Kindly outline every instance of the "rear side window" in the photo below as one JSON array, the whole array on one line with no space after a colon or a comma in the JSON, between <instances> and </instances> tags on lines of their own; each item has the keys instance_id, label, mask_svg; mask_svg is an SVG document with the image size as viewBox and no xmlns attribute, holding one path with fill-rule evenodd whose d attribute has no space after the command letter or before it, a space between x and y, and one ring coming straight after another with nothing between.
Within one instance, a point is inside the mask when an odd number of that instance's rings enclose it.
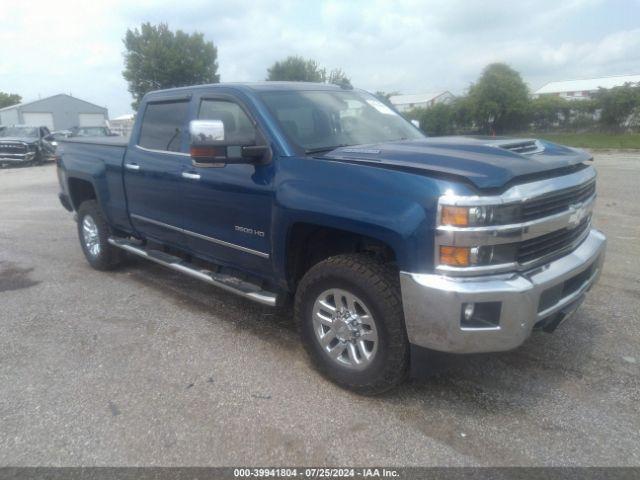
<instances>
[{"instance_id":1,"label":"rear side window","mask_svg":"<svg viewBox=\"0 0 640 480\"><path fill-rule=\"evenodd\" d=\"M173 101L171 102L151 103L147 104L142 122L139 143L140 146L145 148L164 151L176 152L180 151L181 136L181 132L186 122L188 111L189 101Z\"/></svg>"}]
</instances>

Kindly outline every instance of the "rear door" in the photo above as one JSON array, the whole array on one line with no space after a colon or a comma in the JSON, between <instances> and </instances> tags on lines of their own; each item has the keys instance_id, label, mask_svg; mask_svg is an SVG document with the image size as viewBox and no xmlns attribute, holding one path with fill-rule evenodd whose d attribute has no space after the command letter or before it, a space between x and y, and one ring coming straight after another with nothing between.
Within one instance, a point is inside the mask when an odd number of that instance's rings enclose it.
<instances>
[{"instance_id":1,"label":"rear door","mask_svg":"<svg viewBox=\"0 0 640 480\"><path fill-rule=\"evenodd\" d=\"M189 98L179 98L150 102L146 104L137 138L137 142L128 149L124 161L124 180L131 221L137 231L145 237L180 246L185 243L181 228L184 210L182 200L182 172L190 166L191 160L187 150L187 141Z\"/></svg>"}]
</instances>

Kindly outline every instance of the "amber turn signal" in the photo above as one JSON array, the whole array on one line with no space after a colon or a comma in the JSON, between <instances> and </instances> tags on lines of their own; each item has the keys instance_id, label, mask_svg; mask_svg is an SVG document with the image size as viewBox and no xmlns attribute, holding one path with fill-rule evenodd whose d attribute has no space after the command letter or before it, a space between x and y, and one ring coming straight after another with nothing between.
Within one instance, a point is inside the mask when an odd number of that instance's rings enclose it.
<instances>
[{"instance_id":1,"label":"amber turn signal","mask_svg":"<svg viewBox=\"0 0 640 480\"><path fill-rule=\"evenodd\" d=\"M440 246L440 264L443 265L459 267L465 267L470 265L470 248L466 247Z\"/></svg>"},{"instance_id":2,"label":"amber turn signal","mask_svg":"<svg viewBox=\"0 0 640 480\"><path fill-rule=\"evenodd\" d=\"M467 207L443 206L441 213L441 225L463 226L467 226L469 223L469 208Z\"/></svg>"}]
</instances>

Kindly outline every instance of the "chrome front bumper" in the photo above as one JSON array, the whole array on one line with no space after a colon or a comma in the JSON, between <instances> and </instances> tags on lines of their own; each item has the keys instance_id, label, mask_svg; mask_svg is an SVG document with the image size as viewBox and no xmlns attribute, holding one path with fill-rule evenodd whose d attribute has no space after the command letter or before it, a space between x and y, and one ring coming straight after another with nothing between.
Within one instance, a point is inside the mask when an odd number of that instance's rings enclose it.
<instances>
[{"instance_id":1,"label":"chrome front bumper","mask_svg":"<svg viewBox=\"0 0 640 480\"><path fill-rule=\"evenodd\" d=\"M472 278L450 277L438 274L417 274L404 272L400 274L405 321L410 343L435 350L459 353L493 352L509 350L519 346L527 339L536 325L540 325L555 315L567 316L577 308L585 294L597 280L602 268L607 238L600 232L593 228L580 246L565 256L528 272ZM462 311L466 303L493 302L500 305L495 325L471 328L463 326ZM545 303L540 302L544 292ZM549 297L554 302L549 304Z\"/></svg>"},{"instance_id":2,"label":"chrome front bumper","mask_svg":"<svg viewBox=\"0 0 640 480\"><path fill-rule=\"evenodd\" d=\"M25 154L0 154L0 163L18 163L29 162L35 158L35 152L29 152Z\"/></svg>"}]
</instances>

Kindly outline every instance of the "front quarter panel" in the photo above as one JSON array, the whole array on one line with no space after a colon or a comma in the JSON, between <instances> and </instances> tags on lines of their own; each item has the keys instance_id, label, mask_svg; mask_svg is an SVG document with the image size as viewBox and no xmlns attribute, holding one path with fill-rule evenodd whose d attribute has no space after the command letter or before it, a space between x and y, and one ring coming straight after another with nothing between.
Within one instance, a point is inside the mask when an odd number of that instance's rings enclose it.
<instances>
[{"instance_id":1,"label":"front quarter panel","mask_svg":"<svg viewBox=\"0 0 640 480\"><path fill-rule=\"evenodd\" d=\"M307 157L281 157L276 162L276 192L272 231L281 238L274 238L274 262L280 278L285 279L286 252L289 232L296 223L308 223L347 231L367 236L383 242L393 249L400 270L416 272L426 272L431 270L433 263L433 229L439 194L454 186L448 182L414 173Z\"/></svg>"}]
</instances>

